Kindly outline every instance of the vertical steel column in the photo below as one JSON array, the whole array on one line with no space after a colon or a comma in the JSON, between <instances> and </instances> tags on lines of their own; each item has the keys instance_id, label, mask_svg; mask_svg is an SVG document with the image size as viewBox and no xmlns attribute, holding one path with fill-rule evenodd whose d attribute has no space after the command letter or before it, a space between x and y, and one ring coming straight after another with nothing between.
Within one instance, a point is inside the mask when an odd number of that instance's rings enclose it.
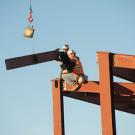
<instances>
[{"instance_id":1,"label":"vertical steel column","mask_svg":"<svg viewBox=\"0 0 135 135\"><path fill-rule=\"evenodd\" d=\"M116 131L115 118L115 110L113 106L113 79L111 63L112 62L111 58L110 53L106 52L99 52L98 55L99 71L99 77L100 83L99 81L100 95L101 112L102 126L102 135L116 135Z\"/></svg>"},{"instance_id":2,"label":"vertical steel column","mask_svg":"<svg viewBox=\"0 0 135 135\"><path fill-rule=\"evenodd\" d=\"M52 80L52 86L53 102L53 113L54 129L54 135L65 135L64 126L64 106L63 101L62 88L61 81L59 80Z\"/></svg>"}]
</instances>

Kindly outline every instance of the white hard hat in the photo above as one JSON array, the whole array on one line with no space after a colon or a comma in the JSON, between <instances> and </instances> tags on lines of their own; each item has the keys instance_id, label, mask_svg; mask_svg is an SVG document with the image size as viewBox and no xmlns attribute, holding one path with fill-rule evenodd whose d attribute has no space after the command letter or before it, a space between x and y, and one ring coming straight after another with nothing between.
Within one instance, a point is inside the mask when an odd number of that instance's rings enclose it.
<instances>
[{"instance_id":1,"label":"white hard hat","mask_svg":"<svg viewBox=\"0 0 135 135\"><path fill-rule=\"evenodd\" d=\"M70 55L68 54L76 53L72 50L68 50L67 54Z\"/></svg>"},{"instance_id":2,"label":"white hard hat","mask_svg":"<svg viewBox=\"0 0 135 135\"><path fill-rule=\"evenodd\" d=\"M61 48L65 49L69 49L69 45L67 44L66 44Z\"/></svg>"}]
</instances>

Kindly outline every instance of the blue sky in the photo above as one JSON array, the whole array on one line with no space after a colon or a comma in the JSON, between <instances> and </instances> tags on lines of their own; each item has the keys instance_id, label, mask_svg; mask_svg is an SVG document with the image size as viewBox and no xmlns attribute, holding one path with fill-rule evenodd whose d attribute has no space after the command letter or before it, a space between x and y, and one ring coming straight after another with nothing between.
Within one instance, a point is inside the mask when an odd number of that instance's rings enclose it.
<instances>
[{"instance_id":1,"label":"blue sky","mask_svg":"<svg viewBox=\"0 0 135 135\"><path fill-rule=\"evenodd\" d=\"M33 15L34 19L35 34L33 39L27 39L23 37L23 30L28 25L27 21L29 6L29 0L12 0L12 2L8 0L0 0L0 46L0 92L0 135L53 135L52 101L51 82L52 79L58 77L60 71L59 64L55 61L8 71L6 70L4 60L8 58L52 50L56 48L61 48L65 43L69 43L72 49L76 51L84 66L85 73L89 76L89 80L98 80L98 66L96 63L96 51L108 51L117 53L134 54L135 50L135 0L67 0L69 1L63 0L32 0ZM65 111L65 127L66 135L101 135L100 107L95 105L64 97ZM127 113L116 111L117 131L117 135L134 135L135 116ZM119 79L115 78L116 82Z\"/></svg>"}]
</instances>

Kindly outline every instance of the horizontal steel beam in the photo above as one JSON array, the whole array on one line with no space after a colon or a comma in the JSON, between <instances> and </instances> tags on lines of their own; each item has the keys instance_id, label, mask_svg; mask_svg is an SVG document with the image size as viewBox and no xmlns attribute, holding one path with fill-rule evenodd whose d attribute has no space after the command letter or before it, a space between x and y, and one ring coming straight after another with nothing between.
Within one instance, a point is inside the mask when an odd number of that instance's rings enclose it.
<instances>
[{"instance_id":1,"label":"horizontal steel beam","mask_svg":"<svg viewBox=\"0 0 135 135\"><path fill-rule=\"evenodd\" d=\"M123 68L117 67L113 67L113 75L114 75L123 79L125 79L132 82L135 82L135 69Z\"/></svg>"},{"instance_id":2,"label":"horizontal steel beam","mask_svg":"<svg viewBox=\"0 0 135 135\"><path fill-rule=\"evenodd\" d=\"M115 109L129 113L134 114L135 114L135 83L119 82L115 82L113 83L114 89L114 101ZM66 86L67 90L63 90L63 94L64 96L76 99L87 102L92 103L98 105L100 105L100 91L99 82L97 81L88 81L88 83L82 85L78 91L73 91L71 90L71 86L67 85Z\"/></svg>"},{"instance_id":3,"label":"horizontal steel beam","mask_svg":"<svg viewBox=\"0 0 135 135\"><path fill-rule=\"evenodd\" d=\"M59 59L58 58L59 52L57 48L56 50L47 52L40 53L29 55L18 57L7 59L5 61L6 66L7 70L18 68L32 65L36 64L50 61L55 60Z\"/></svg>"},{"instance_id":4,"label":"horizontal steel beam","mask_svg":"<svg viewBox=\"0 0 135 135\"><path fill-rule=\"evenodd\" d=\"M135 69L135 55L120 54L111 53L110 51L111 58L113 62L112 65L113 67L117 67L126 68ZM98 51L97 54L97 63L99 63L99 57L98 59L99 54L103 54L107 52Z\"/></svg>"},{"instance_id":5,"label":"horizontal steel beam","mask_svg":"<svg viewBox=\"0 0 135 135\"><path fill-rule=\"evenodd\" d=\"M114 82L113 85L114 83L114 93L126 95L130 95L134 93L135 93L135 83L118 82ZM97 81L88 81L87 83L82 85L77 92L85 92L96 93L100 93L99 82ZM72 88L72 87L66 83L65 88L67 89L63 91L73 91L71 90Z\"/></svg>"},{"instance_id":6,"label":"horizontal steel beam","mask_svg":"<svg viewBox=\"0 0 135 135\"><path fill-rule=\"evenodd\" d=\"M121 111L133 114L135 114L135 95L127 96L123 95L119 95L115 94L114 97L114 105L115 109ZM101 94L97 93L93 93L81 92L79 92L63 91L63 95L66 97L72 98L75 99L82 101L83 101L97 105L100 105L100 97L99 95Z\"/></svg>"},{"instance_id":7,"label":"horizontal steel beam","mask_svg":"<svg viewBox=\"0 0 135 135\"><path fill-rule=\"evenodd\" d=\"M113 57L113 66L115 67L119 67L128 68L135 69L135 55L131 55L121 54L114 54Z\"/></svg>"}]
</instances>

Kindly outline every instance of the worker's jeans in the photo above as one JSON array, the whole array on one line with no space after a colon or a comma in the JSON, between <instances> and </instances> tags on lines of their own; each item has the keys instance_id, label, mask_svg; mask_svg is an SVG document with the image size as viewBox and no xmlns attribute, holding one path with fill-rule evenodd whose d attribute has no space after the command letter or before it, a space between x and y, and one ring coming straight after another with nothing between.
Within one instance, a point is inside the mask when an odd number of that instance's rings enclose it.
<instances>
[{"instance_id":1,"label":"worker's jeans","mask_svg":"<svg viewBox=\"0 0 135 135\"><path fill-rule=\"evenodd\" d=\"M66 74L62 74L62 79L68 83L69 85L74 86L76 83L77 79L77 75L76 75L72 73L68 73Z\"/></svg>"}]
</instances>

